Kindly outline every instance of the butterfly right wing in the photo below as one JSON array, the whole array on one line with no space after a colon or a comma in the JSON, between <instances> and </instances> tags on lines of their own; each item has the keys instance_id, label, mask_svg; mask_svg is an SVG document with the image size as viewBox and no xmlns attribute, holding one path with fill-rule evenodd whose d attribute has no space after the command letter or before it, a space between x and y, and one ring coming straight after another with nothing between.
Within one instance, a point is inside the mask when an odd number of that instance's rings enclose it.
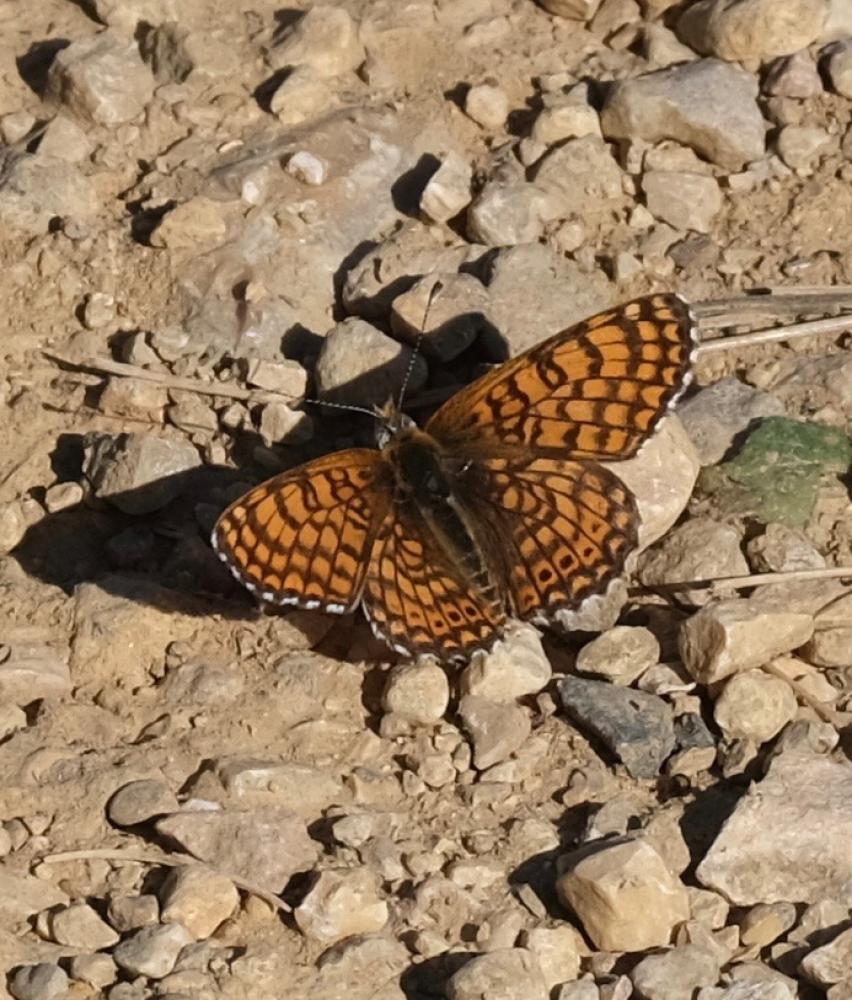
<instances>
[{"instance_id":1,"label":"butterfly right wing","mask_svg":"<svg viewBox=\"0 0 852 1000\"><path fill-rule=\"evenodd\" d=\"M578 608L587 598L605 592L611 581L623 574L626 558L637 545L639 516L631 493L614 473L597 463L534 458L493 459L468 463L458 483L458 499L488 530L482 537L487 542L488 556L516 617L541 623L552 621L557 611Z\"/></svg>"},{"instance_id":2,"label":"butterfly right wing","mask_svg":"<svg viewBox=\"0 0 852 1000\"><path fill-rule=\"evenodd\" d=\"M213 547L238 580L262 600L340 614L354 610L360 600L371 548L391 503L391 473L379 450L351 449L335 453L294 468L259 485L230 505L217 521L212 534Z\"/></svg>"},{"instance_id":3,"label":"butterfly right wing","mask_svg":"<svg viewBox=\"0 0 852 1000\"><path fill-rule=\"evenodd\" d=\"M434 536L423 514L413 502L396 504L383 523L376 538L365 581L362 606L375 634L398 652L412 656L431 654L443 661L467 659L474 650L489 648L499 634L506 615L501 602L478 591L458 564L451 559Z\"/></svg>"}]
</instances>

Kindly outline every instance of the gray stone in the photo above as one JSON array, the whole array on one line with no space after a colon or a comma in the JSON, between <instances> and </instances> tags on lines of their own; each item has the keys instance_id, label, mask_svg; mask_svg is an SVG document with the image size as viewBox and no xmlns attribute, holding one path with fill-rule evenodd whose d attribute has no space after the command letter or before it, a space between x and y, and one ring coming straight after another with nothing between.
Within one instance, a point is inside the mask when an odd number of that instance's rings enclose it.
<instances>
[{"instance_id":1,"label":"gray stone","mask_svg":"<svg viewBox=\"0 0 852 1000\"><path fill-rule=\"evenodd\" d=\"M462 265L470 260L475 252L467 243L447 242L435 229L418 222L410 222L402 226L377 246L347 273L342 292L343 303L347 310L369 319L385 319L392 301L424 275L435 273L455 273Z\"/></svg>"},{"instance_id":2,"label":"gray stone","mask_svg":"<svg viewBox=\"0 0 852 1000\"><path fill-rule=\"evenodd\" d=\"M732 445L737 435L748 428L752 422L763 417L782 415L784 411L783 403L774 396L746 385L734 377L726 377L702 389L679 405L678 414L698 453L702 466L713 465L722 460Z\"/></svg>"},{"instance_id":3,"label":"gray stone","mask_svg":"<svg viewBox=\"0 0 852 1000\"><path fill-rule=\"evenodd\" d=\"M538 162L534 174L534 181L539 188L550 194L559 205L559 218L575 214L581 217L596 213L605 213L621 203L625 198L622 180L623 174L608 145L600 136L588 135L566 142L550 151Z\"/></svg>"},{"instance_id":4,"label":"gray stone","mask_svg":"<svg viewBox=\"0 0 852 1000\"><path fill-rule=\"evenodd\" d=\"M135 42L114 31L108 30L75 41L58 52L48 72L47 93L66 106L83 121L112 127L129 121L141 114L153 95L154 79L142 60Z\"/></svg>"},{"instance_id":5,"label":"gray stone","mask_svg":"<svg viewBox=\"0 0 852 1000\"><path fill-rule=\"evenodd\" d=\"M545 224L558 215L552 198L538 185L519 179L506 180L498 177L489 180L469 206L466 217L466 229L471 240L488 246L503 247L536 242L543 235Z\"/></svg>"},{"instance_id":6,"label":"gray stone","mask_svg":"<svg viewBox=\"0 0 852 1000\"><path fill-rule=\"evenodd\" d=\"M644 627L616 626L586 644L578 653L575 665L577 671L606 679L616 684L629 685L650 667L658 662L660 657L660 646L654 635Z\"/></svg>"},{"instance_id":7,"label":"gray stone","mask_svg":"<svg viewBox=\"0 0 852 1000\"><path fill-rule=\"evenodd\" d=\"M608 468L618 476L633 493L640 514L639 537L639 552L643 551L667 534L686 508L700 470L700 464L694 448L676 414L669 414L635 456L625 461L606 463Z\"/></svg>"},{"instance_id":8,"label":"gray stone","mask_svg":"<svg viewBox=\"0 0 852 1000\"><path fill-rule=\"evenodd\" d=\"M114 961L125 972L133 976L143 976L153 979L162 979L172 971L180 952L192 939L187 930L178 923L170 923L141 929L117 945L113 952Z\"/></svg>"},{"instance_id":9,"label":"gray stone","mask_svg":"<svg viewBox=\"0 0 852 1000\"><path fill-rule=\"evenodd\" d=\"M308 939L326 945L354 935L376 933L386 925L389 915L388 904L379 894L379 877L367 867L348 870L326 870L321 872L308 892L294 912L294 917L299 928Z\"/></svg>"},{"instance_id":10,"label":"gray stone","mask_svg":"<svg viewBox=\"0 0 852 1000\"><path fill-rule=\"evenodd\" d=\"M16 1000L60 1000L66 996L69 986L68 975L57 965L45 962L34 965L21 966L14 974L9 985L9 991Z\"/></svg>"},{"instance_id":11,"label":"gray stone","mask_svg":"<svg viewBox=\"0 0 852 1000\"><path fill-rule=\"evenodd\" d=\"M771 523L766 526L764 533L752 539L747 543L746 548L752 568L757 572L783 572L824 568L825 558L803 531L778 523Z\"/></svg>"},{"instance_id":12,"label":"gray stone","mask_svg":"<svg viewBox=\"0 0 852 1000\"><path fill-rule=\"evenodd\" d=\"M852 818L852 771L847 760L838 761L805 750L784 752L773 760L767 774L740 800L696 871L701 884L720 892L735 905L746 906L761 902L813 902L827 898L852 902L852 853L848 849Z\"/></svg>"},{"instance_id":13,"label":"gray stone","mask_svg":"<svg viewBox=\"0 0 852 1000\"><path fill-rule=\"evenodd\" d=\"M654 216L678 229L707 233L711 231L714 219L721 210L723 201L718 182L712 177L697 173L656 170L644 173L642 183L648 209Z\"/></svg>"},{"instance_id":14,"label":"gray stone","mask_svg":"<svg viewBox=\"0 0 852 1000\"><path fill-rule=\"evenodd\" d=\"M126 783L112 795L107 805L107 814L110 822L120 826L130 826L145 822L152 818L176 811L179 804L175 795L165 782L159 779L143 779Z\"/></svg>"},{"instance_id":15,"label":"gray stone","mask_svg":"<svg viewBox=\"0 0 852 1000\"><path fill-rule=\"evenodd\" d=\"M629 974L640 1000L692 1000L697 989L703 986L714 985L719 977L720 967L719 958L697 945L686 944L659 954L652 954L642 959Z\"/></svg>"},{"instance_id":16,"label":"gray stone","mask_svg":"<svg viewBox=\"0 0 852 1000\"><path fill-rule=\"evenodd\" d=\"M87 903L80 901L60 909L47 911L47 919L51 937L55 942L78 950L95 951L109 948L119 940L119 936Z\"/></svg>"},{"instance_id":17,"label":"gray stone","mask_svg":"<svg viewBox=\"0 0 852 1000\"><path fill-rule=\"evenodd\" d=\"M339 323L326 334L316 363L315 376L319 398L334 403L364 406L383 405L390 399L397 396L411 360L412 349L392 339L363 319L349 318ZM417 357L408 387L413 391L425 382L427 371L426 364L422 357Z\"/></svg>"},{"instance_id":18,"label":"gray stone","mask_svg":"<svg viewBox=\"0 0 852 1000\"><path fill-rule=\"evenodd\" d=\"M271 402L261 406L258 428L265 444L270 445L279 443L291 445L302 444L312 439L315 431L315 426L311 416L300 410L294 410L285 403Z\"/></svg>"},{"instance_id":19,"label":"gray stone","mask_svg":"<svg viewBox=\"0 0 852 1000\"><path fill-rule=\"evenodd\" d=\"M293 402L303 399L307 386L307 371L297 362L290 360L273 361L261 358L253 358L248 361L246 369L246 381L249 385L290 397Z\"/></svg>"},{"instance_id":20,"label":"gray stone","mask_svg":"<svg viewBox=\"0 0 852 1000\"><path fill-rule=\"evenodd\" d=\"M640 561L638 574L643 584L651 586L658 584L686 582L697 579L748 575L749 566L741 550L742 539L739 531L732 525L721 523L707 517L695 517L672 530L655 548L644 553ZM704 604L712 598L712 592L707 589L683 590L686 599L697 604Z\"/></svg>"},{"instance_id":21,"label":"gray stone","mask_svg":"<svg viewBox=\"0 0 852 1000\"><path fill-rule=\"evenodd\" d=\"M516 948L503 948L473 958L452 975L445 987L447 1000L484 1000L488 998L503 1000L548 1000L548 991L535 955L526 949Z\"/></svg>"},{"instance_id":22,"label":"gray stone","mask_svg":"<svg viewBox=\"0 0 852 1000\"><path fill-rule=\"evenodd\" d=\"M113 437L103 435L95 439L85 451L84 473L91 483L96 495L107 500L125 513L139 515L159 510L178 496L184 488L181 473L186 473L202 464L197 451L188 441L168 439L145 433L130 433Z\"/></svg>"},{"instance_id":23,"label":"gray stone","mask_svg":"<svg viewBox=\"0 0 852 1000\"><path fill-rule=\"evenodd\" d=\"M397 336L413 345L422 337L420 348L426 357L434 357L444 362L454 359L479 338L494 336L494 328L488 318L490 301L488 291L478 279L468 274L439 274L425 276L393 301L390 318L391 328Z\"/></svg>"},{"instance_id":24,"label":"gray stone","mask_svg":"<svg viewBox=\"0 0 852 1000\"><path fill-rule=\"evenodd\" d=\"M488 282L491 303L490 316L494 324L509 344L513 356L598 311L611 307L616 301L615 287L599 268L586 273L574 262L557 254L545 245L534 243L504 249L494 254Z\"/></svg>"},{"instance_id":25,"label":"gray stone","mask_svg":"<svg viewBox=\"0 0 852 1000\"><path fill-rule=\"evenodd\" d=\"M317 858L317 846L308 836L304 820L291 811L284 809L260 808L252 811L205 811L176 813L159 820L156 825L157 832L175 841L199 860L206 862L224 874L233 876L275 892L281 891L294 873L309 869Z\"/></svg>"},{"instance_id":26,"label":"gray stone","mask_svg":"<svg viewBox=\"0 0 852 1000\"><path fill-rule=\"evenodd\" d=\"M804 49L789 56L777 60L770 65L763 83L763 93L774 96L804 99L819 95L823 88L815 60L808 50Z\"/></svg>"},{"instance_id":27,"label":"gray stone","mask_svg":"<svg viewBox=\"0 0 852 1000\"><path fill-rule=\"evenodd\" d=\"M117 966L111 956L103 953L75 955L71 960L69 967L71 977L79 982L83 982L97 989L102 989L112 984L117 979Z\"/></svg>"},{"instance_id":28,"label":"gray stone","mask_svg":"<svg viewBox=\"0 0 852 1000\"><path fill-rule=\"evenodd\" d=\"M601 118L604 135L613 139L643 140L649 143L672 139L689 146L708 159L729 170L739 170L747 163L764 155L766 126L757 104L757 83L752 75L719 60L705 59L696 62L622 81L614 86L606 99Z\"/></svg>"},{"instance_id":29,"label":"gray stone","mask_svg":"<svg viewBox=\"0 0 852 1000\"><path fill-rule=\"evenodd\" d=\"M457 153L451 152L442 158L441 164L426 184L420 199L420 210L427 217L436 222L446 222L458 215L471 201L472 168L468 162Z\"/></svg>"},{"instance_id":30,"label":"gray stone","mask_svg":"<svg viewBox=\"0 0 852 1000\"><path fill-rule=\"evenodd\" d=\"M781 7L773 0L700 0L681 15L677 23L677 31L680 38L697 51L731 61L761 60L791 54L805 48L819 38L828 13L827 0L787 0Z\"/></svg>"},{"instance_id":31,"label":"gray stone","mask_svg":"<svg viewBox=\"0 0 852 1000\"><path fill-rule=\"evenodd\" d=\"M91 181L74 166L61 159L47 156L36 156L7 149L0 152L0 224L33 236L45 234L53 221L57 218L85 222L94 218L99 208L99 198Z\"/></svg>"},{"instance_id":32,"label":"gray stone","mask_svg":"<svg viewBox=\"0 0 852 1000\"><path fill-rule=\"evenodd\" d=\"M144 894L136 896L111 896L108 906L107 916L112 926L121 933L154 925L159 922L159 903L156 896L149 894Z\"/></svg>"},{"instance_id":33,"label":"gray stone","mask_svg":"<svg viewBox=\"0 0 852 1000\"><path fill-rule=\"evenodd\" d=\"M678 641L681 657L689 673L700 683L709 684L738 672L760 667L780 655L803 645L813 635L814 619L810 614L765 609L750 600L739 599L710 604L683 623Z\"/></svg>"},{"instance_id":34,"label":"gray stone","mask_svg":"<svg viewBox=\"0 0 852 1000\"><path fill-rule=\"evenodd\" d=\"M465 729L473 745L473 762L477 770L484 770L506 759L523 745L532 730L528 712L519 706L493 702L481 697L466 695L461 700L458 711Z\"/></svg>"},{"instance_id":35,"label":"gray stone","mask_svg":"<svg viewBox=\"0 0 852 1000\"><path fill-rule=\"evenodd\" d=\"M632 776L638 778L650 778L657 775L663 763L675 747L674 731L670 706L660 698L646 692L616 686L605 682L588 680L568 675L559 683L559 693L563 706L572 719L603 742L624 765Z\"/></svg>"}]
</instances>

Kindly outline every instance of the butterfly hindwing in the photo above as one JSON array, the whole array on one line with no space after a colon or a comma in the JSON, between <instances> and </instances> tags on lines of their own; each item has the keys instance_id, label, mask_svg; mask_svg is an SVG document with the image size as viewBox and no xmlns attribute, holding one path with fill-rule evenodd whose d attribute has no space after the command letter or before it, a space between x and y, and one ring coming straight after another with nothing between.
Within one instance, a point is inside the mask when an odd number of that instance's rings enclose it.
<instances>
[{"instance_id":1,"label":"butterfly hindwing","mask_svg":"<svg viewBox=\"0 0 852 1000\"><path fill-rule=\"evenodd\" d=\"M431 534L428 524L414 503L398 504L384 522L379 532L367 572L363 600L364 610L375 632L397 651L411 655L432 654L442 660L465 658L475 649L490 647L505 617L503 610L477 592L460 568L450 560Z\"/></svg>"},{"instance_id":2,"label":"butterfly hindwing","mask_svg":"<svg viewBox=\"0 0 852 1000\"><path fill-rule=\"evenodd\" d=\"M230 506L215 525L212 539L214 548L239 580L262 600L339 613L353 610L360 598L370 551L376 534L391 502L389 471L380 451L369 449L350 449L307 463L260 484Z\"/></svg>"},{"instance_id":3,"label":"butterfly hindwing","mask_svg":"<svg viewBox=\"0 0 852 1000\"><path fill-rule=\"evenodd\" d=\"M561 608L576 608L588 597L604 592L611 581L623 572L626 556L637 546L638 516L632 494L612 472L597 463L538 459L494 459L471 463L459 484L461 501L490 526L489 536L498 540L489 555L495 572L503 578L506 595L514 613L521 619L547 621Z\"/></svg>"},{"instance_id":4,"label":"butterfly hindwing","mask_svg":"<svg viewBox=\"0 0 852 1000\"><path fill-rule=\"evenodd\" d=\"M432 417L425 429L447 448L467 456L518 453L519 449L563 459L625 459L633 456L686 386L695 328L687 304L676 295L660 294L637 299L576 324L495 369L452 396Z\"/></svg>"}]
</instances>

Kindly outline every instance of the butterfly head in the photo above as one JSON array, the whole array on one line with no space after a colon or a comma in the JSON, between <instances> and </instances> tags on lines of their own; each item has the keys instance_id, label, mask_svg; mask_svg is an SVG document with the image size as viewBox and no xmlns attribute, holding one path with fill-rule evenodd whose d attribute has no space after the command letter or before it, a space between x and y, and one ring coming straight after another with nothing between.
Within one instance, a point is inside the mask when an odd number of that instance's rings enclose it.
<instances>
[{"instance_id":1,"label":"butterfly head","mask_svg":"<svg viewBox=\"0 0 852 1000\"><path fill-rule=\"evenodd\" d=\"M380 449L384 448L395 438L405 431L417 427L412 418L402 412L391 398L384 406L376 408L375 412L378 422L376 433L377 444Z\"/></svg>"}]
</instances>

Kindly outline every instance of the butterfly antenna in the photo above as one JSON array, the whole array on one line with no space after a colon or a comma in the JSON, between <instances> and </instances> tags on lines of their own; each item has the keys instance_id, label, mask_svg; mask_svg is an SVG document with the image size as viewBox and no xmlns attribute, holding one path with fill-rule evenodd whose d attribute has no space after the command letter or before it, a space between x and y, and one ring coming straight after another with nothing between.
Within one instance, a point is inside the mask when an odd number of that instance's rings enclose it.
<instances>
[{"instance_id":1,"label":"butterfly antenna","mask_svg":"<svg viewBox=\"0 0 852 1000\"><path fill-rule=\"evenodd\" d=\"M401 410L404 399L419 353L421 343L425 334L427 319L434 297L443 287L441 280L436 280L431 289L426 303L420 329L417 335L403 380L396 409Z\"/></svg>"},{"instance_id":2,"label":"butterfly antenna","mask_svg":"<svg viewBox=\"0 0 852 1000\"><path fill-rule=\"evenodd\" d=\"M368 415L374 418L376 417L376 411L367 408L349 404L342 404L320 399L306 398L302 403L307 404L360 413Z\"/></svg>"}]
</instances>

